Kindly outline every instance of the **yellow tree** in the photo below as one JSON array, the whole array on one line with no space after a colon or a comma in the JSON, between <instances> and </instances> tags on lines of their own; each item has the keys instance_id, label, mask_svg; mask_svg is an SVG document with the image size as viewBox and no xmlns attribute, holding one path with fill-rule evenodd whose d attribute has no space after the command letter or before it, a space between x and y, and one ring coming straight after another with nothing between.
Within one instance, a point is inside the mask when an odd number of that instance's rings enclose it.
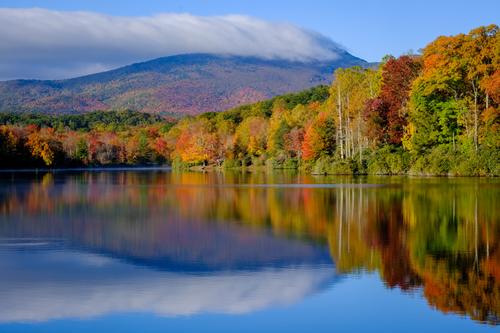
<instances>
[{"instance_id":1,"label":"yellow tree","mask_svg":"<svg viewBox=\"0 0 500 333\"><path fill-rule=\"evenodd\" d=\"M266 118L255 116L250 116L242 121L236 130L236 139L240 147L249 154L252 155L258 156L262 154L266 151L267 136L268 130L268 122Z\"/></svg>"},{"instance_id":2,"label":"yellow tree","mask_svg":"<svg viewBox=\"0 0 500 333\"><path fill-rule=\"evenodd\" d=\"M181 157L183 162L190 163L204 163L213 162L217 151L217 138L216 134L210 131L211 125L209 121L205 119L195 119L184 125L177 140L174 153Z\"/></svg>"},{"instance_id":3,"label":"yellow tree","mask_svg":"<svg viewBox=\"0 0 500 333\"><path fill-rule=\"evenodd\" d=\"M341 158L353 158L357 154L361 157L362 151L367 145L364 133L364 124L363 113L367 101L377 95L380 88L380 77L378 72L372 69L364 69L360 67L354 67L346 69L339 69L335 71L334 79L330 91L330 96L327 102L328 109L335 113L336 137L338 147Z\"/></svg>"},{"instance_id":4,"label":"yellow tree","mask_svg":"<svg viewBox=\"0 0 500 333\"><path fill-rule=\"evenodd\" d=\"M56 154L62 151L61 142L57 140L55 130L52 128L42 128L41 130L37 130L33 131L28 135L26 143L27 146L31 152L33 157L37 157L42 159L46 166L52 166L55 161Z\"/></svg>"}]
</instances>

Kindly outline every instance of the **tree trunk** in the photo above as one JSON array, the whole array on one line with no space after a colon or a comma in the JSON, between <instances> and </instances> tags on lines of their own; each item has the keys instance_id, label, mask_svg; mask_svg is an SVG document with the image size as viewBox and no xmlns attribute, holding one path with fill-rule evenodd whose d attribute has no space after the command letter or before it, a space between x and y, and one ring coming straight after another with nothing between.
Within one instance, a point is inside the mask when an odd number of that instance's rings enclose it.
<instances>
[{"instance_id":1,"label":"tree trunk","mask_svg":"<svg viewBox=\"0 0 500 333\"><path fill-rule=\"evenodd\" d=\"M478 89L475 83L475 81L472 81L472 84L474 92L474 146L477 153L478 147Z\"/></svg>"},{"instance_id":2,"label":"tree trunk","mask_svg":"<svg viewBox=\"0 0 500 333\"><path fill-rule=\"evenodd\" d=\"M361 115L359 109L358 112L358 117L357 136L357 140L359 155L359 162L361 166L362 160L362 152L361 133L360 127L361 125Z\"/></svg>"},{"instance_id":3,"label":"tree trunk","mask_svg":"<svg viewBox=\"0 0 500 333\"><path fill-rule=\"evenodd\" d=\"M341 95L340 84L338 84L337 87L337 96L338 102L337 100L337 105L339 120L339 127L338 131L339 135L338 136L339 140L340 148L341 159L344 159L344 155L343 138L342 119L342 110Z\"/></svg>"},{"instance_id":4,"label":"tree trunk","mask_svg":"<svg viewBox=\"0 0 500 333\"><path fill-rule=\"evenodd\" d=\"M352 145L352 141L350 127L350 119L349 115L346 115L346 126L345 130L346 136L346 143L345 145L346 157L350 158L351 156Z\"/></svg>"}]
</instances>

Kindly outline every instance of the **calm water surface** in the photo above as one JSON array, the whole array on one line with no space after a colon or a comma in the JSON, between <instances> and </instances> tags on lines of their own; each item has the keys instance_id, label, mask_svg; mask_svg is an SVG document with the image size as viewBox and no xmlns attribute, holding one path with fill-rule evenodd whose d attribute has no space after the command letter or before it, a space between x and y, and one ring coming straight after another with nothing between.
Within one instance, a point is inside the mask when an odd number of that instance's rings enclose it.
<instances>
[{"instance_id":1,"label":"calm water surface","mask_svg":"<svg viewBox=\"0 0 500 333\"><path fill-rule=\"evenodd\" d=\"M271 174L172 173L164 170L112 171L38 173L0 173L0 332L456 332L498 332L500 321L500 179L365 177L361 178L317 177L281 173Z\"/></svg>"}]
</instances>

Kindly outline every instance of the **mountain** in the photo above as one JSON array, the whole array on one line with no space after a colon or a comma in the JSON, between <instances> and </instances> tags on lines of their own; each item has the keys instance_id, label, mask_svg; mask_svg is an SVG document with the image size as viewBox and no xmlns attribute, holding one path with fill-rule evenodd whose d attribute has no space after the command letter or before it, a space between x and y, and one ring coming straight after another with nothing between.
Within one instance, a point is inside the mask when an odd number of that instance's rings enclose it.
<instances>
[{"instance_id":1,"label":"mountain","mask_svg":"<svg viewBox=\"0 0 500 333\"><path fill-rule=\"evenodd\" d=\"M213 55L205 54L191 54L172 56L134 64L109 71L66 80L16 80L0 82L0 111L59 113L79 113L97 110L124 108L143 112L156 113L178 116L188 114L196 114L209 111L222 111L239 105L251 103L286 93L295 91L330 82L334 70L339 67L348 67L356 65L366 66L368 63L341 50L337 59L328 62L322 61L299 62L295 61L262 59L253 57Z\"/></svg>"}]
</instances>

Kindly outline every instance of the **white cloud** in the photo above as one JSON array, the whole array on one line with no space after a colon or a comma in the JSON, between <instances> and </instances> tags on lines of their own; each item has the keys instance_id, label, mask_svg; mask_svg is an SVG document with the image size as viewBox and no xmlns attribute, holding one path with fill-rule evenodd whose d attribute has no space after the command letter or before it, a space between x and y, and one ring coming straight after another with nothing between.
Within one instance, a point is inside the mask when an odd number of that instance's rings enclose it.
<instances>
[{"instance_id":1,"label":"white cloud","mask_svg":"<svg viewBox=\"0 0 500 333\"><path fill-rule=\"evenodd\" d=\"M295 60L320 60L335 59L340 47L329 39L321 35L287 23L274 23L250 17L233 15L212 17L203 17L186 14L163 14L147 17L124 17L112 16L91 12L66 12L41 9L14 9L0 8L0 79L23 78L64 78L114 68L134 62L147 60L163 56L187 53L209 53L254 56Z\"/></svg>"},{"instance_id":2,"label":"white cloud","mask_svg":"<svg viewBox=\"0 0 500 333\"><path fill-rule=\"evenodd\" d=\"M159 271L135 267L123 262L98 255L75 252L44 251L34 252L27 251L23 252L2 250L0 257L0 323L49 321L54 319L87 318L119 313L153 313L160 316L186 316L204 313L242 314L277 306L293 304L327 287L339 278L335 273L333 266L313 266L270 268L257 271L230 271L214 272L206 275Z\"/></svg>"}]
</instances>

